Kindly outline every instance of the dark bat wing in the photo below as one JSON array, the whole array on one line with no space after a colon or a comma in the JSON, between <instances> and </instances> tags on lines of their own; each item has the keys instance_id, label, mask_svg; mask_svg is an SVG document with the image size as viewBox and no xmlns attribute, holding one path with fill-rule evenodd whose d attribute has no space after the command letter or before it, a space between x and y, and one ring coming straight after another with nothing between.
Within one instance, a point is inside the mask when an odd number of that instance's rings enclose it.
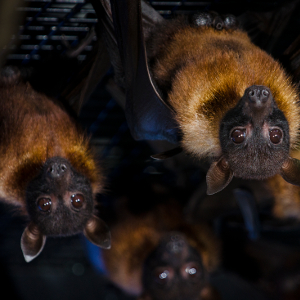
<instances>
[{"instance_id":1,"label":"dark bat wing","mask_svg":"<svg viewBox=\"0 0 300 300\"><path fill-rule=\"evenodd\" d=\"M73 78L71 78L70 82L64 89L61 94L61 96L68 104L74 111L78 116L83 105L88 99L98 84L110 68L110 63L108 54L104 43L100 37L98 37L96 45L94 47L92 52L87 59L80 69ZM76 49L71 49L67 51L66 56L71 57L77 56L84 47L84 46L89 45L84 41L83 45L79 45ZM87 38L86 38L89 43L89 39L93 38L94 29L92 28L90 33Z\"/></svg>"},{"instance_id":2,"label":"dark bat wing","mask_svg":"<svg viewBox=\"0 0 300 300\"><path fill-rule=\"evenodd\" d=\"M91 1L97 14L103 25L103 31L117 77L117 81L125 86L126 92L126 101L125 110L127 121L133 137L137 140L166 140L175 143L178 141L178 125L174 118L174 113L172 109L161 97L155 88L148 67L144 42L143 26L144 25L146 36L155 22L159 22L162 18L155 10L138 0L127 1L119 0L118 1L112 0L110 7L107 1L102 1L103 5L101 8L98 1Z\"/></svg>"}]
</instances>

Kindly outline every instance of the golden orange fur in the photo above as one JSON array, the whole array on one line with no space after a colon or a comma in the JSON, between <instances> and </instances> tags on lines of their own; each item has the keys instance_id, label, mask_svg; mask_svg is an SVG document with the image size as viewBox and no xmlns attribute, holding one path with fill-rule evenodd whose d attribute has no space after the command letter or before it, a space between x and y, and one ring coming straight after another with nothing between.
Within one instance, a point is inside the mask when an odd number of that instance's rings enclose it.
<instances>
[{"instance_id":1,"label":"golden orange fur","mask_svg":"<svg viewBox=\"0 0 300 300\"><path fill-rule=\"evenodd\" d=\"M1 85L0 93L0 198L10 203L21 206L25 204L25 191L27 183L37 175L45 161L50 157L59 156L68 159L75 169L88 177L91 183L94 194L98 192L102 186L103 180L90 149L88 138L81 132L75 123L61 106L53 100L42 94L34 91L29 84L20 83Z\"/></svg>"},{"instance_id":2,"label":"golden orange fur","mask_svg":"<svg viewBox=\"0 0 300 300\"><path fill-rule=\"evenodd\" d=\"M201 254L204 266L209 271L213 271L219 265L220 249L220 245L209 228L205 224L191 225L187 225L183 219L181 209L174 204L161 204L153 210L143 215L135 216L128 214L121 219L116 225L111 226L112 242L112 248L108 251L103 251L104 262L108 273L108 277L117 285L129 294L140 295L142 292L142 269L144 260L155 248L165 233L175 230L185 234L191 246L197 249Z\"/></svg>"},{"instance_id":3,"label":"golden orange fur","mask_svg":"<svg viewBox=\"0 0 300 300\"><path fill-rule=\"evenodd\" d=\"M244 94L246 88L253 85L263 85L270 88L275 101L284 114L289 124L291 148L295 149L298 145L299 135L299 124L300 116L299 99L295 87L279 63L264 51L252 44L246 33L239 30L226 30L218 31L212 28L204 27L195 27L185 26L174 33L172 37L163 45L163 49L153 67L153 73L156 81L167 81L174 71L174 65L178 71L172 80L172 88L168 94L168 101L175 111L177 120L183 133L182 146L188 152L198 157L217 157L221 155L221 149L219 139L219 126L222 118L227 111L235 106Z\"/></svg>"}]
</instances>

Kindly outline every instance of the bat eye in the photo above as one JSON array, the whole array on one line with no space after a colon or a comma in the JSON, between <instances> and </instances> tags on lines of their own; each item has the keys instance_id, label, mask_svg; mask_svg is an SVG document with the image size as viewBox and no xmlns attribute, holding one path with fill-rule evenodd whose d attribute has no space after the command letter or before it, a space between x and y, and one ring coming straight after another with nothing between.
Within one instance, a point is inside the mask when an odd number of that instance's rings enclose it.
<instances>
[{"instance_id":1,"label":"bat eye","mask_svg":"<svg viewBox=\"0 0 300 300\"><path fill-rule=\"evenodd\" d=\"M46 212L50 211L51 206L52 202L51 204L51 199L47 198L40 198L37 203L38 207L41 211Z\"/></svg>"},{"instance_id":2,"label":"bat eye","mask_svg":"<svg viewBox=\"0 0 300 300\"><path fill-rule=\"evenodd\" d=\"M154 271L154 275L157 283L158 282L160 284L165 284L170 280L172 279L172 271L164 268L159 268Z\"/></svg>"},{"instance_id":3,"label":"bat eye","mask_svg":"<svg viewBox=\"0 0 300 300\"><path fill-rule=\"evenodd\" d=\"M198 265L194 263L189 263L184 266L183 267L183 273L181 270L183 277L188 278L195 278L200 276L200 272L201 273Z\"/></svg>"},{"instance_id":4,"label":"bat eye","mask_svg":"<svg viewBox=\"0 0 300 300\"><path fill-rule=\"evenodd\" d=\"M273 144L277 144L281 142L283 134L281 130L276 128L277 129L271 129L269 132L270 140Z\"/></svg>"},{"instance_id":5,"label":"bat eye","mask_svg":"<svg viewBox=\"0 0 300 300\"><path fill-rule=\"evenodd\" d=\"M185 271L189 276L194 277L197 275L197 269L194 267L187 267L185 270Z\"/></svg>"},{"instance_id":6,"label":"bat eye","mask_svg":"<svg viewBox=\"0 0 300 300\"><path fill-rule=\"evenodd\" d=\"M71 196L71 202L74 208L81 208L85 200L83 195L79 194L75 194Z\"/></svg>"},{"instance_id":7,"label":"bat eye","mask_svg":"<svg viewBox=\"0 0 300 300\"><path fill-rule=\"evenodd\" d=\"M236 129L234 130L233 130L231 134L231 138L234 143L239 144L243 142L244 142L246 134L246 130L244 129Z\"/></svg>"}]
</instances>

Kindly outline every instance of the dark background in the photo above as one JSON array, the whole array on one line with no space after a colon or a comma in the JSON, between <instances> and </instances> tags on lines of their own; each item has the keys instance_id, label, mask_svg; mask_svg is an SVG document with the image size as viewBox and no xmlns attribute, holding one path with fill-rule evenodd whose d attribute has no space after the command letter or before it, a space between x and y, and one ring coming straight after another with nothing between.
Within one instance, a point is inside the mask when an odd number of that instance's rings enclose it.
<instances>
[{"instance_id":1,"label":"dark background","mask_svg":"<svg viewBox=\"0 0 300 300\"><path fill-rule=\"evenodd\" d=\"M25 263L20 246L20 240L26 221L17 215L11 208L0 204L0 241L1 299L40 299L44 300L61 299L100 299L107 300L130 299L111 284L99 270L100 253L80 235L63 238L48 238L44 249L38 258L29 263ZM195 163L178 167L182 173L174 171L177 163L152 161L149 156L155 151L148 142L135 142L131 137L123 111L107 90L107 86L113 74L111 69L98 86L87 103L83 106L78 120L86 131L92 135L92 142L99 154L99 159L104 167L107 178L106 193L98 198L104 213L111 210L118 195L137 188L142 183L155 181L167 186L171 189L180 188L182 198L188 199L198 187L205 174ZM89 57L96 42L96 37L76 59L68 60L63 58L66 49L61 40L62 33L73 47L84 38L91 27L98 22L91 4L83 0L24 1L23 5L15 9L24 13L18 31L8 46L9 53L6 57L6 64L20 66L33 71L33 85L41 90L58 97L62 87ZM247 285L246 280L250 281L257 275L255 267L239 251L247 237L243 228L226 226L215 225L225 242L225 249L229 249L234 260L224 264L224 271L215 275L214 282L223 289L223 299L247 299L239 295L238 290L242 290L251 299L267 299L256 291L255 287ZM167 18L200 10L215 10L222 13L242 14L246 9L267 11L276 8L282 1L149 1L153 6ZM290 40L290 35L294 36L300 21L298 8L290 22L289 31L284 34L284 38L273 50L274 57ZM298 231L286 238L295 244L299 244ZM233 288L237 291L234 297ZM228 271L231 275L226 277Z\"/></svg>"}]
</instances>

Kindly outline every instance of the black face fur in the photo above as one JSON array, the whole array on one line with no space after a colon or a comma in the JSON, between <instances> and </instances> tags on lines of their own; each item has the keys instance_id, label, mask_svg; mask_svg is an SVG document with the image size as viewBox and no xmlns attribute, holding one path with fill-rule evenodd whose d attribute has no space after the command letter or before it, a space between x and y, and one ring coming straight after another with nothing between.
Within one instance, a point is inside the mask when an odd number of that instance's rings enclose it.
<instances>
[{"instance_id":1,"label":"black face fur","mask_svg":"<svg viewBox=\"0 0 300 300\"><path fill-rule=\"evenodd\" d=\"M288 123L282 111L277 106L269 89L263 86L251 86L246 90L244 95L237 105L226 114L221 123L220 128L220 140L223 154L235 176L242 178L253 179L264 179L272 176L278 173L283 163L287 158L289 154L289 128Z\"/></svg>"},{"instance_id":2,"label":"black face fur","mask_svg":"<svg viewBox=\"0 0 300 300\"><path fill-rule=\"evenodd\" d=\"M94 205L93 200L91 187L87 178L75 171L66 159L59 157L54 157L46 161L39 175L29 183L26 192L27 209L31 219L39 228L44 235L71 235L79 232L83 230L85 225L92 214Z\"/></svg>"},{"instance_id":3,"label":"black face fur","mask_svg":"<svg viewBox=\"0 0 300 300\"><path fill-rule=\"evenodd\" d=\"M143 283L144 291L148 293L153 300L184 300L188 299L191 300L198 299L205 282L205 275L201 257L197 251L189 245L183 235L182 235L175 232L168 235L163 239L155 250L150 255L145 262L143 274Z\"/></svg>"}]
</instances>

